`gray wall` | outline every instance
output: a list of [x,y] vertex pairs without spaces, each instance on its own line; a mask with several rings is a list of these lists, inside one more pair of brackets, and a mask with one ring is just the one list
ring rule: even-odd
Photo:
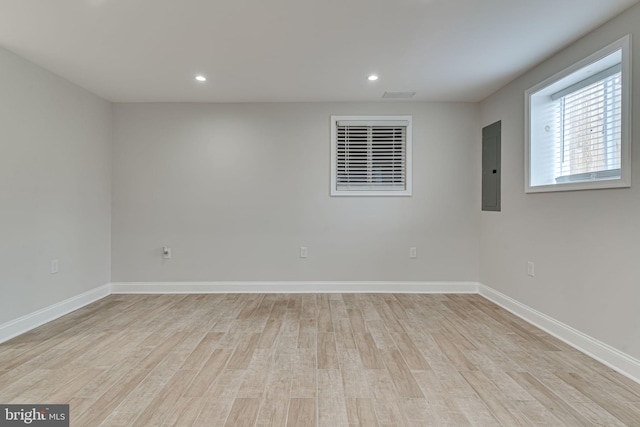
[[[629,10],[505,87],[481,103],[481,122],[483,126],[502,119],[502,213],[482,212],[480,220],[480,281],[485,284],[517,300],[635,357],[640,359],[640,271],[637,266],[640,252],[640,96],[640,5]],[[536,194],[524,194],[524,90],[627,34],[633,33],[633,119],[632,170],[633,180],[631,189],[598,190]],[[535,277],[526,276],[526,264],[528,260],[535,262]]]
[[[479,171],[479,112],[477,104],[375,103],[368,104],[316,103],[312,104],[116,104],[114,108],[114,156],[112,252],[114,282],[181,281],[379,280],[386,281],[476,281],[478,277],[478,234],[479,200],[477,178]],[[330,118],[331,114],[412,114],[413,118],[414,174],[413,197],[330,197]],[[163,262],[159,249],[166,244],[173,248],[173,259]],[[299,246],[309,247],[309,259],[299,259]],[[408,259],[410,246],[418,247],[418,259]]]
[[[0,50],[0,324],[35,311],[110,282],[110,217],[111,137],[112,117],[110,104],[1,48]],[[50,275],[50,262],[53,258],[60,261],[60,273]]]

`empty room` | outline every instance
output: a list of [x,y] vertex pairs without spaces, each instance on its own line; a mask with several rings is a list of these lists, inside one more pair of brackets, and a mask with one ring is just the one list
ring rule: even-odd
[[0,426],[391,426],[640,425],[640,268],[640,129],[640,26],[639,0],[294,0],[0,0]]

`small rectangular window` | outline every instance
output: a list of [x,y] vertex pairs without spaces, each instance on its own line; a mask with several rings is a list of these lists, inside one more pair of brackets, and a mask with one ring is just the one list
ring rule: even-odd
[[332,116],[331,136],[332,171],[331,195],[373,196],[384,195],[411,196],[411,116]]
[[627,36],[551,78],[526,91],[527,130],[526,137],[526,192],[555,191],[618,187],[628,187],[630,183],[629,137],[631,124],[629,118],[629,90],[630,68],[629,57],[630,38]]

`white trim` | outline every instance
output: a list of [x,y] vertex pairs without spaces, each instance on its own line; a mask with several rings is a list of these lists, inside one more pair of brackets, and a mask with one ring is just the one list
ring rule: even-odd
[[480,283],[478,289],[480,295],[500,306],[506,310],[564,342],[636,382],[640,384],[640,361],[604,343],[549,316],[523,304],[510,297]]
[[44,324],[54,320],[111,294],[111,289],[110,284],[106,284],[65,300],[0,325],[0,343],[4,342]]
[[111,283],[111,292],[115,294],[185,294],[208,293],[424,293],[453,294],[457,293],[474,294],[478,292],[478,284],[474,282],[394,282],[372,281],[312,281],[246,282],[221,282],[163,282]]

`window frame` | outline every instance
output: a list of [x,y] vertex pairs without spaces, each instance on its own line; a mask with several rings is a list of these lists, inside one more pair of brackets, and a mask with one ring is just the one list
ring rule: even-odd
[[[569,67],[546,79],[525,91],[525,193],[568,191],[613,188],[631,187],[631,96],[632,92],[631,83],[631,35],[627,35],[622,38],[601,49]],[[532,134],[532,115],[534,108],[531,104],[536,101],[536,96],[540,99],[540,92],[546,93],[551,92],[557,93],[572,86],[571,83],[564,86],[558,86],[563,79],[586,72],[587,67],[619,51],[621,52],[621,101],[620,178],[606,179],[606,171],[587,173],[594,177],[601,178],[587,181],[575,181],[571,179],[564,179],[552,184],[532,185],[532,151],[535,145]],[[589,76],[585,74],[581,79],[585,79]],[[581,174],[571,175],[577,177]],[[580,80],[573,84],[579,84]]]
[[[354,115],[332,115],[331,118],[331,182],[330,195],[343,197],[346,196],[357,196],[361,197],[374,196],[392,197],[403,196],[412,196],[412,115],[362,115],[358,116]],[[338,142],[337,131],[337,123],[341,121],[368,122],[381,122],[382,127],[382,122],[397,121],[407,121],[405,136],[405,186],[404,190],[378,190],[374,189],[358,190],[346,190],[338,189],[337,180],[337,146]]]

